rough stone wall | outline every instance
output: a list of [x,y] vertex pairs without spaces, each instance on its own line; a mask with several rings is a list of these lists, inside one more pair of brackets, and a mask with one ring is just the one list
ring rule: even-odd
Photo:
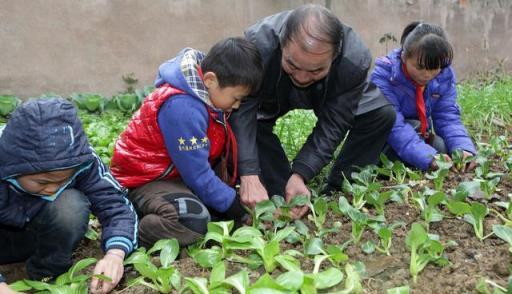
[[[193,47],[205,51],[218,40],[228,36],[241,35],[245,27],[264,16],[305,3],[312,2],[328,6],[346,23],[353,27],[365,41],[375,56],[383,55],[387,47],[378,40],[386,33],[391,33],[398,39],[403,28],[408,22],[418,19],[438,23],[446,29],[456,50],[455,65],[459,78],[464,78],[476,72],[495,67],[500,61],[511,70],[512,23],[509,19],[512,13],[512,0],[327,0],[321,1],[271,0],[59,0],[0,0],[0,94],[15,94],[23,98],[50,92],[66,95],[76,92],[98,92],[105,95],[111,95],[126,88],[121,76],[132,72],[139,81],[137,88],[152,83],[158,66],[163,61],[172,57],[183,47]],[[388,51],[399,44],[388,42]]]

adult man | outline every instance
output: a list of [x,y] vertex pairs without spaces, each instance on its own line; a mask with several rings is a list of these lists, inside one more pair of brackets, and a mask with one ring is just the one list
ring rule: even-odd
[[[356,167],[375,163],[395,120],[395,113],[392,107],[373,84],[367,81],[367,75],[371,62],[371,54],[352,29],[342,24],[334,14],[322,6],[308,4],[291,11],[282,12],[263,19],[245,31],[245,36],[258,47],[264,61],[265,71],[263,84],[257,96],[249,97],[232,116],[232,124],[239,146],[239,172],[241,176],[241,202],[250,207],[274,194],[284,195],[288,201],[296,195],[311,195],[305,184],[317,174],[331,160],[336,149],[350,129],[350,132],[326,182],[326,192],[340,188],[344,174],[348,178]],[[291,169],[289,162],[277,136],[271,132],[277,119],[293,109],[313,109],[318,120],[314,129],[294,160]],[[307,213],[307,206],[292,211],[293,218],[299,218]]]

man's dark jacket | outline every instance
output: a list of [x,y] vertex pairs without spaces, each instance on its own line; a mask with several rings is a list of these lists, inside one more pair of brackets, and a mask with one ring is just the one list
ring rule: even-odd
[[[381,107],[389,103],[372,82],[367,81],[367,74],[370,68],[372,58],[368,49],[350,27],[342,25],[343,35],[341,49],[333,61],[331,68],[327,76],[306,89],[306,96],[318,120],[315,127],[293,162],[292,172],[297,173],[307,181],[319,173],[322,168],[331,160],[337,147],[353,125],[355,116]],[[281,63],[282,52],[279,37],[284,27],[285,22],[291,11],[286,11],[265,18],[247,29],[245,33],[247,39],[254,43],[262,55],[265,71],[263,84],[257,95],[248,97],[243,101],[239,110],[234,112],[231,117],[232,125],[239,145],[239,169],[240,175],[254,175],[260,173],[256,139],[257,120],[274,120],[291,110],[289,98],[293,85],[288,75],[282,70]]]

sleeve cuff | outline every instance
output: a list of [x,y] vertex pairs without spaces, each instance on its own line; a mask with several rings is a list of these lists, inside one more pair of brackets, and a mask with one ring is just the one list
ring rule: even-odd
[[236,196],[233,201],[230,207],[225,211],[225,215],[230,218],[236,219],[240,219],[245,216],[246,212],[244,208],[240,202],[240,200],[239,196]]
[[304,180],[305,183],[308,183],[316,174],[314,170],[310,167],[304,163],[295,161],[293,164],[292,169],[292,173],[296,173],[300,175]]
[[260,169],[258,160],[252,159],[254,160],[250,160],[240,161],[238,164],[238,171],[240,176],[251,175],[259,175],[260,173]]
[[110,249],[119,249],[124,251],[125,252],[125,256],[128,256],[133,250],[133,245],[131,241],[127,238],[123,237],[112,237],[105,242],[105,252],[109,250]]

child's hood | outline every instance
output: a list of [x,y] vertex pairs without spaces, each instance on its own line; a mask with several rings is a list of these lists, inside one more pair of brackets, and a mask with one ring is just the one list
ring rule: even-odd
[[159,70],[155,82],[155,86],[158,87],[166,83],[185,92],[190,95],[199,99],[211,107],[215,109],[209,98],[208,92],[203,82],[200,67],[201,62],[204,58],[204,54],[197,50],[190,48],[185,48],[174,58],[165,62],[159,66]]
[[35,99],[25,102],[14,111],[0,137],[0,179],[4,179],[19,175],[73,167],[94,159],[81,123],[77,115],[76,109],[70,102],[60,98],[51,98],[49,99]]

